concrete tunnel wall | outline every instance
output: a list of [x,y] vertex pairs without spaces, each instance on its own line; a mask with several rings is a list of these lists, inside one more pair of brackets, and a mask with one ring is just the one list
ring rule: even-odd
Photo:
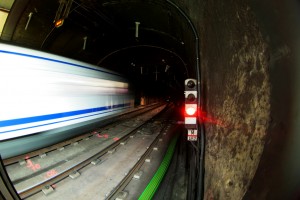
[[300,105],[300,92],[298,88],[300,81],[299,59],[296,54],[300,45],[299,40],[299,3],[291,0],[286,2],[267,0],[262,2],[258,0],[252,1],[230,0],[226,1],[206,0],[201,1],[195,0],[184,1],[176,0],[175,3],[180,6],[193,22],[198,32],[200,40],[202,83],[204,104],[203,109],[206,113],[205,127],[206,131],[205,174],[205,190],[204,199],[285,199],[295,197],[300,186],[300,163],[299,159],[300,145],[300,117],[298,112]]

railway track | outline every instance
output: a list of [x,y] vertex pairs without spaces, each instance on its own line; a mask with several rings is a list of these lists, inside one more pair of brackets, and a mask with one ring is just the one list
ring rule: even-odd
[[[107,176],[96,173],[90,174],[97,168],[101,171],[109,175],[110,168],[113,168],[111,163],[117,163],[121,161],[116,159],[129,157],[123,153],[131,149],[131,151],[139,151],[134,156],[130,155],[135,162],[131,161],[125,165],[129,166],[118,170],[122,175],[112,174],[110,176],[118,179],[117,183],[113,183],[111,187],[106,184],[106,189],[96,192],[87,191],[86,194],[90,194],[98,199],[115,199],[127,194],[123,190],[137,173],[142,173],[138,171],[144,163],[148,161],[151,154],[156,151],[158,144],[162,141],[162,137],[171,129],[171,125],[164,122],[166,114],[157,115],[166,107],[163,104],[158,107],[152,107],[147,109],[147,111],[140,111],[139,116],[136,113],[132,115],[128,113],[121,118],[128,117],[104,128],[98,129],[92,132],[55,146],[5,161],[8,174],[21,198],[36,199],[58,199],[57,195],[62,195],[58,191],[64,187],[70,187],[68,191],[72,191],[77,187],[77,191],[81,191],[80,181],[78,186],[74,186],[75,180],[81,179],[85,180],[92,176],[97,177],[100,181],[100,185],[106,183],[102,179]],[[77,178],[84,174],[85,178]],[[65,182],[73,182],[70,184],[65,184]],[[67,195],[73,195],[74,191]],[[87,190],[92,190],[93,186]],[[124,174],[120,171],[125,170]],[[166,147],[160,147],[161,150]],[[68,197],[62,198],[67,200]],[[139,145],[143,145],[142,149]]]
[[20,163],[24,162],[30,158],[32,158],[36,156],[42,156],[47,153],[58,149],[61,149],[68,145],[73,144],[82,140],[90,137],[97,132],[100,132],[104,130],[109,129],[131,118],[133,118],[144,113],[145,113],[162,105],[163,104],[153,104],[146,107],[140,107],[140,108],[125,112],[111,119],[108,119],[107,122],[108,124],[100,127],[91,132],[86,133],[68,140],[59,143],[45,148],[34,151],[24,154],[3,160],[4,165],[7,166],[18,162]]

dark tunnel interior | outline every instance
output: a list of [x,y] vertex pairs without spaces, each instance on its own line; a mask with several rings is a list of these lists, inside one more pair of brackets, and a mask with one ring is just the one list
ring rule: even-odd
[[[135,92],[136,98],[146,96],[150,99],[162,99],[171,98],[177,101],[183,100],[184,80],[188,78],[197,78],[198,70],[201,77],[201,95],[203,118],[206,134],[204,191],[204,199],[300,199],[300,163],[299,159],[300,145],[299,85],[300,75],[299,65],[300,29],[300,2],[295,0],[280,1],[276,0],[241,0],[218,1],[212,0],[77,0],[70,1],[48,0],[6,0],[0,2],[0,11],[7,14],[6,21],[3,25],[0,42],[11,44],[56,54],[97,65],[121,73],[129,79]],[[54,24],[63,18],[63,24],[58,27]]]
[[[182,84],[185,78],[193,75],[193,62],[188,53],[187,49],[194,45],[189,32],[187,22],[181,20],[182,16],[175,8],[165,1],[150,2],[138,1],[73,1],[72,5],[68,8],[66,4],[51,0],[49,1],[22,1],[19,6],[15,5],[11,8],[20,15],[17,21],[17,26],[11,22],[16,20],[16,16],[10,15],[4,28],[2,35],[3,41],[9,41],[15,44],[56,54],[98,65],[115,71],[123,74],[133,81],[133,85],[142,87],[136,87],[136,91],[142,95],[151,96],[167,96],[179,92],[180,95],[183,90]],[[57,19],[64,19],[63,25],[57,29],[53,23],[57,15]],[[33,16],[25,32],[24,28],[28,21],[28,17],[31,12]],[[62,13],[57,12],[60,5],[62,9]],[[68,10],[68,16],[63,15]]]

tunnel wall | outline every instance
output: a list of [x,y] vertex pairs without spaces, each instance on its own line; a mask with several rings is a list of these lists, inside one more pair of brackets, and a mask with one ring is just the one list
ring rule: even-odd
[[232,0],[228,1],[198,1],[194,0],[184,1],[175,1],[188,15],[194,24],[199,34],[200,56],[201,61],[203,110],[206,133],[205,168],[205,190],[204,199],[241,199],[247,190],[254,176],[262,154],[270,120],[270,80],[269,73],[270,57],[269,46],[262,34],[256,18],[252,9],[245,1]]
[[262,30],[263,36],[267,40],[270,47],[270,71],[271,93],[271,120],[266,139],[266,143],[259,167],[251,185],[244,198],[245,199],[300,199],[300,162],[299,158],[300,152],[300,117],[299,113],[300,107],[300,94],[299,90],[300,82],[299,54],[300,40],[300,29],[299,25],[300,19],[300,2],[291,0],[284,1],[274,0],[259,1],[249,1],[249,5],[252,7],[259,24]]

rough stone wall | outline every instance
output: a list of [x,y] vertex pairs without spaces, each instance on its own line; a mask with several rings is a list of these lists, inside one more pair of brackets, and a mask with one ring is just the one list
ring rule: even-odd
[[270,109],[270,105],[269,62],[269,57],[268,46],[262,36],[252,12],[249,6],[238,0],[232,0],[230,1],[207,1],[204,3],[203,24],[200,28],[202,68],[205,100],[204,105],[208,120],[205,125],[206,131],[205,186],[205,199],[241,199],[246,191],[256,171],[263,149],[269,121]]
[[223,1],[209,0],[197,1],[192,0],[178,3],[190,17],[197,29],[200,37],[201,62],[202,79],[204,95],[205,126],[206,130],[205,175],[205,190],[204,199],[242,199],[256,171],[264,146],[269,123],[270,109],[269,57],[268,45],[264,40],[251,9],[244,1],[236,0]]

